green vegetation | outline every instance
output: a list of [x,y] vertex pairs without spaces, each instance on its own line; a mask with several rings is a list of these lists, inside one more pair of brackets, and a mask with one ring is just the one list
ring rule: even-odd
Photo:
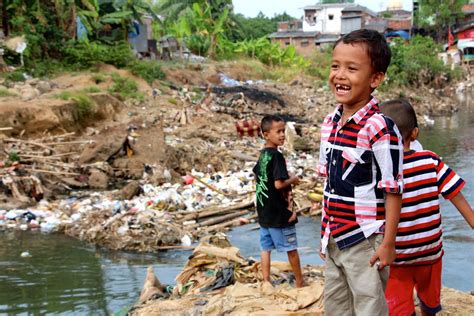
[[[285,13],[270,18],[261,13],[254,18],[247,18],[233,12],[232,0],[162,0],[158,1],[140,0],[109,0],[105,1],[89,0],[58,0],[52,1],[10,0],[7,6],[1,6],[6,31],[12,36],[24,35],[28,44],[24,53],[25,67],[3,76],[10,82],[25,80],[24,73],[38,77],[48,76],[61,71],[91,69],[100,64],[110,64],[116,67],[129,70],[149,83],[166,78],[159,61],[144,61],[136,60],[127,39],[128,33],[134,29],[132,21],[141,19],[144,14],[156,17],[156,11],[166,19],[154,19],[152,27],[155,40],[164,35],[177,37],[192,53],[218,60],[258,60],[268,67],[255,66],[261,70],[259,77],[282,80],[290,80],[299,74],[304,73],[325,81],[328,77],[331,50],[317,51],[308,58],[298,55],[294,46],[282,48],[268,39],[267,35],[277,30],[277,22],[295,19]],[[393,60],[384,85],[411,86],[430,84],[445,73],[449,79],[461,75],[459,70],[450,71],[435,57],[440,48],[429,38],[416,36],[406,45],[398,41],[393,44]],[[465,0],[427,0],[422,2],[419,14],[420,24],[435,28],[441,33],[459,16]],[[143,101],[144,97],[133,80],[112,75],[113,84],[108,90],[124,99],[131,98]],[[6,52],[5,62],[18,65],[19,61],[18,53]],[[76,17],[88,31],[86,35],[76,34]],[[106,81],[107,77],[98,74],[91,76],[97,84]],[[82,93],[98,92],[98,88],[88,87]],[[322,3],[342,2],[339,0],[323,0]]]
[[441,51],[441,47],[428,37],[416,36],[411,39],[410,44],[405,44],[402,40],[396,39],[391,47],[392,53],[392,61],[387,73],[386,84],[390,85],[405,86],[414,86],[427,85],[433,82],[436,78],[443,74],[451,74],[450,69],[443,65],[442,61],[437,58],[437,53]]
[[7,88],[3,87],[0,86],[0,97],[4,97],[15,96],[18,95],[14,93],[9,91]]
[[77,106],[77,117],[80,122],[85,119],[92,114],[93,101],[91,99],[86,93],[78,91],[64,91],[55,96],[63,100],[71,100],[75,102]]
[[455,21],[463,15],[462,10],[463,5],[470,2],[466,0],[424,0],[420,2],[419,12],[416,15],[415,25],[423,27],[429,30],[432,30],[438,34],[438,38],[442,37],[446,38],[448,29],[448,26],[452,26]]
[[20,157],[16,151],[12,151],[9,153],[8,160],[11,162],[15,162],[20,161]]
[[90,77],[94,80],[96,84],[99,84],[106,81],[107,77],[102,74],[98,73],[96,74],[94,74]]
[[112,74],[113,85],[107,90],[111,93],[119,95],[122,100],[131,99],[135,99],[140,101],[144,101],[144,95],[138,91],[138,86],[136,82],[131,79],[124,77],[119,76],[121,75],[116,74]]
[[15,71],[8,73],[5,74],[4,77],[7,82],[18,82],[25,81],[26,79],[24,75],[23,71],[19,70],[15,70]]
[[91,86],[87,87],[81,90],[82,92],[87,93],[97,93],[101,92],[101,89],[99,87],[95,86]]
[[120,68],[127,66],[130,61],[134,59],[132,52],[128,43],[121,41],[117,42],[116,44],[110,45],[97,42],[77,41],[69,41],[63,51],[66,62],[70,65],[72,65],[79,69],[87,69],[99,63],[110,64]]
[[142,78],[150,84],[155,80],[160,80],[165,78],[165,75],[161,68],[161,64],[156,61],[150,61],[136,60],[128,64],[128,68],[133,74]]

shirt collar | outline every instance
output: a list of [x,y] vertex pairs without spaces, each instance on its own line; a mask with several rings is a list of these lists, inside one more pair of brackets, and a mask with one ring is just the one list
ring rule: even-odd
[[[360,124],[359,123],[372,108],[378,104],[378,100],[375,97],[371,96],[371,100],[363,107],[360,109],[349,118],[348,121],[353,120],[356,124]],[[342,104],[338,104],[334,113],[332,119],[334,122],[338,122],[342,116],[343,108]]]

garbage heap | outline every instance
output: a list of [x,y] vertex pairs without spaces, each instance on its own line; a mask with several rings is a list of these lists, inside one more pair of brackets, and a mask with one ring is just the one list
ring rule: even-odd
[[[203,173],[194,171],[182,177],[181,183],[167,183],[157,186],[145,181],[132,181],[121,190],[97,192],[77,191],[67,198],[53,201],[42,200],[32,207],[7,210],[0,209],[0,228],[5,227],[9,229],[33,230],[38,229],[45,233],[60,232],[113,250],[128,250],[142,252],[149,252],[166,249],[188,247],[194,241],[207,234],[222,231],[232,227],[253,222],[257,218],[254,206],[254,176],[251,169],[254,163],[247,163],[242,171],[230,172]],[[315,163],[308,155],[303,160],[299,155],[289,159],[289,166],[304,178],[294,192],[297,212],[312,215],[318,215],[320,211],[319,207],[314,208],[312,203],[322,201],[322,189],[316,178],[308,176],[315,172],[302,162]]]
[[156,278],[150,266],[138,304],[129,312],[134,315],[180,314],[187,313],[195,315],[199,314],[212,315],[246,315],[262,312],[267,314],[296,312],[301,313],[321,313],[323,309],[322,301],[323,287],[323,277],[322,268],[315,266],[307,266],[303,268],[305,282],[309,285],[298,289],[293,287],[294,278],[289,263],[285,262],[272,262],[271,271],[272,284],[262,282],[260,263],[251,258],[244,259],[237,248],[232,246],[224,235],[215,235],[202,242],[193,252],[182,272],[176,278],[176,285],[173,290],[162,285]]

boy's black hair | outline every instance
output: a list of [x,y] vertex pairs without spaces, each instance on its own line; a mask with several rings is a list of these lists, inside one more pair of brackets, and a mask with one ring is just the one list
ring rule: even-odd
[[403,99],[396,99],[384,102],[380,106],[381,112],[392,119],[402,134],[403,140],[407,140],[410,136],[414,128],[418,127],[417,119],[415,111],[412,106],[407,100]]
[[375,30],[361,29],[349,33],[338,39],[334,45],[334,49],[339,43],[349,44],[362,43],[367,46],[367,50],[371,63],[374,73],[383,72],[381,73],[386,73],[386,72],[391,60],[391,51],[384,36]]
[[262,118],[261,123],[261,128],[262,134],[269,131],[271,128],[273,122],[285,122],[284,119],[277,115],[266,115]]

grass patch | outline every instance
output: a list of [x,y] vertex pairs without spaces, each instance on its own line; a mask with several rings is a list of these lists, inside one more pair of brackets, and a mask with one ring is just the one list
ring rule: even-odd
[[145,97],[144,97],[143,93],[139,92],[137,83],[131,79],[124,77],[122,77],[117,74],[112,74],[113,85],[107,90],[111,93],[119,95],[122,100],[131,99],[135,99],[140,101],[144,101]]
[[98,73],[99,74],[95,74],[90,77],[96,82],[94,83],[99,84],[105,82],[107,78],[105,75]]
[[67,100],[71,100],[75,102],[77,106],[77,110],[78,120],[81,121],[89,117],[92,113],[92,107],[93,103],[91,98],[83,92],[79,91],[64,91],[56,95],[57,99]]
[[175,105],[177,105],[177,100],[174,98],[169,98],[168,101],[168,103]]
[[20,70],[15,70],[15,71],[7,73],[4,75],[5,81],[10,82],[22,82],[26,80],[24,73],[24,71]]
[[13,96],[17,96],[17,94],[9,91],[8,89],[4,87],[0,87],[0,97],[6,97]]
[[165,78],[165,74],[161,68],[161,64],[157,61],[136,60],[131,63],[127,67],[133,74],[142,78],[150,84],[155,80],[161,80]]
[[86,87],[81,90],[82,92],[87,93],[97,93],[101,92],[101,89],[99,87],[95,86],[88,86],[90,87]]

